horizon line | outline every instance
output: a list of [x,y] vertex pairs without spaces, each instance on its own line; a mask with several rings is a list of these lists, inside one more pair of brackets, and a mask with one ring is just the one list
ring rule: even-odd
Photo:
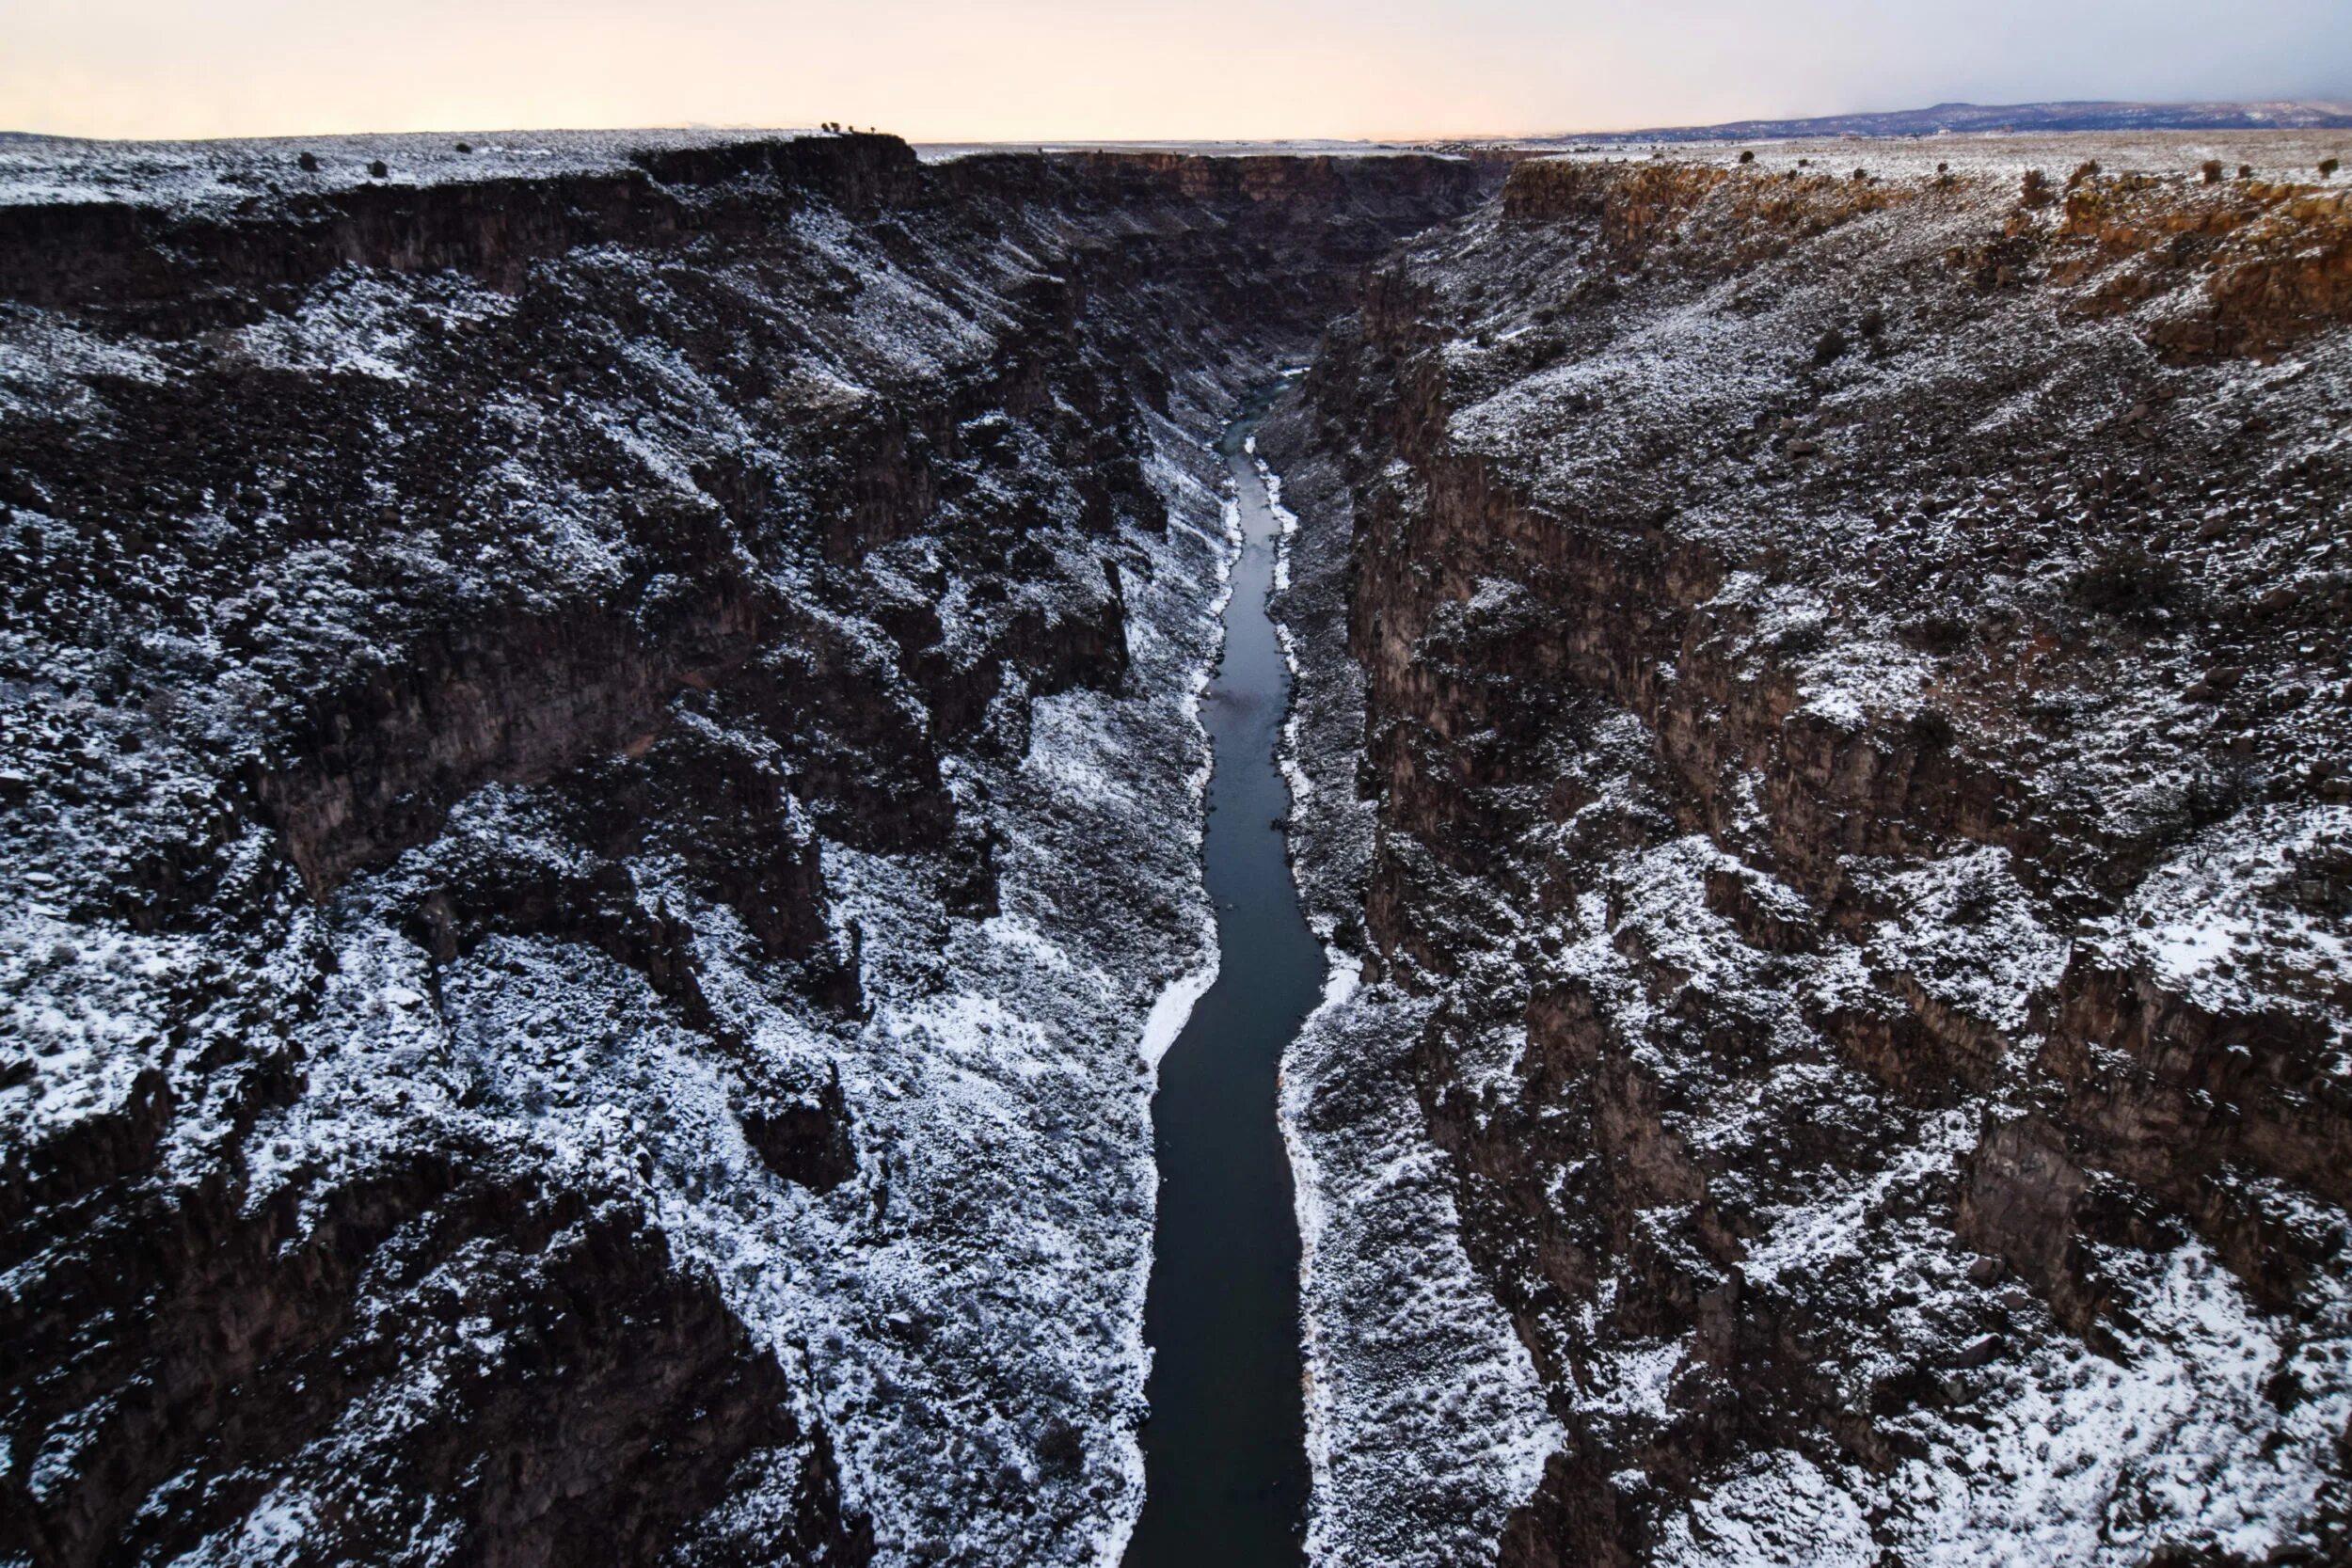
[[[1207,134],[1104,136],[1067,134],[1009,136],[909,135],[882,127],[827,129],[826,123],[675,121],[485,126],[445,125],[399,130],[303,130],[188,136],[101,136],[0,127],[0,139],[119,145],[197,145],[291,141],[306,139],[428,136],[596,135],[644,132],[817,136],[831,135],[887,135],[916,148],[970,147],[1016,148],[1203,145],[1268,146],[1311,143],[1354,146],[1505,143],[1678,135],[1871,119],[1960,109],[1978,113],[2057,109],[2218,110],[2286,107],[2352,116],[2352,92],[2342,96],[2201,99],[2052,98],[1990,104],[1952,99],[1923,105],[1781,116],[1753,116],[1717,121],[1511,131],[1392,133],[1351,135],[1311,132],[1272,136],[1224,136]],[[2256,125],[2226,128],[2242,132],[2266,129]],[[2181,127],[2191,131],[2224,127]]]

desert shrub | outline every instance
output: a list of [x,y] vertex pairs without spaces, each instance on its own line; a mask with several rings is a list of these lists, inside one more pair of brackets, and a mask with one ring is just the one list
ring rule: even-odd
[[2206,160],[2201,166],[2204,183],[2209,184],[2218,183],[2224,176],[2224,166],[2220,159]]
[[2261,780],[2259,768],[2249,758],[2223,755],[2194,761],[2182,800],[2184,820],[2179,838],[2184,841],[2199,831],[2234,816],[2256,797]]
[[1950,750],[1956,738],[1955,728],[1949,717],[1940,709],[1931,706],[1919,709],[1912,718],[1908,726],[1910,740],[1922,752],[1941,752]]
[[1975,640],[1975,629],[1970,622],[1950,613],[1931,613],[1916,617],[1899,626],[1899,633],[1905,642],[1922,652],[1940,657],[1958,653]]
[[2079,570],[2069,586],[2073,601],[2088,610],[2136,624],[2153,623],[2158,610],[2170,611],[2183,606],[2188,594],[2185,575],[2177,562],[2150,553],[2136,545],[2122,545],[2106,552]]
[[1771,639],[1771,645],[1776,653],[1787,658],[1801,659],[1821,651],[1829,645],[1829,630],[1825,622],[1816,619],[1794,621]]
[[1057,1415],[1049,1418],[1035,1443],[1040,1468],[1047,1474],[1064,1478],[1080,1474],[1085,1466],[1085,1448],[1079,1432],[1065,1418]]

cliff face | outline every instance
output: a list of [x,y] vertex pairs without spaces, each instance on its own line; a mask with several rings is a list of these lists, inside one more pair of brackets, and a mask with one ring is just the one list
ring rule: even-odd
[[1134,1517],[1151,1188],[1143,1022],[1165,987],[1205,957],[1195,837],[1200,736],[1191,710],[1223,546],[1205,441],[1235,394],[1350,302],[1363,262],[1492,189],[1467,162],[983,157],[928,166],[890,137],[714,142],[673,136],[460,151],[416,138],[320,145],[314,170],[287,144],[15,154],[0,210],[1,877],[10,1049],[0,1070],[2,1556],[46,1561],[1092,1561]]
[[[1289,1111],[1327,1217],[1308,1301],[1326,1423],[1354,1435],[1322,1459],[1317,1530],[1333,1561],[1373,1540],[1386,1560],[1444,1560],[1443,1528],[1494,1543],[1506,1562],[2341,1560],[2352,1386],[2345,1206],[2352,1201],[2352,807],[2346,430],[2352,405],[2343,195],[2292,182],[2100,171],[2087,144],[1979,150],[1959,173],[1915,154],[1838,150],[1838,168],[1681,161],[1520,165],[1498,209],[1418,242],[1375,277],[1359,322],[1328,337],[1295,406],[1263,436],[1303,522],[1287,615],[1302,650],[1301,871],[1348,975],[1299,1045]],[[1356,1168],[1406,1169],[1386,1121],[1416,1112],[1445,1174],[1409,1203],[1447,1217],[1510,1345],[1469,1350],[1500,1414],[1449,1421],[1386,1352],[1435,1314],[1405,1291],[1368,1299],[1385,1224],[1408,1203]],[[1443,1444],[1448,1436],[1485,1461],[1485,1499],[1557,1448],[1509,1517],[1345,1452]],[[1393,1315],[1384,1341],[1343,1321],[1366,1298]]]

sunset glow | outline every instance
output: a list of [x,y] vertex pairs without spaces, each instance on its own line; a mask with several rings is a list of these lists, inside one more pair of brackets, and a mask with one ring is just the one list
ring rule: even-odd
[[195,6],[146,0],[8,0],[0,10],[0,129],[114,137],[690,124],[792,126],[834,119],[925,140],[1434,135],[1538,133],[1904,106],[1945,99],[2314,97],[2352,91],[2352,8],[2323,0],[2245,8],[2223,1],[1873,5],[1830,0],[1768,7],[1703,0],[1641,7],[1493,0],[1254,6],[1226,0],[1100,7],[1048,0],[976,7],[918,0],[834,5],[716,0],[691,6],[536,1],[491,6],[428,0],[333,8],[262,0]]

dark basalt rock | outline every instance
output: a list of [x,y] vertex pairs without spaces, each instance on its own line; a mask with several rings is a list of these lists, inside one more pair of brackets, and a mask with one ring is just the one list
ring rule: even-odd
[[856,1153],[851,1138],[850,1119],[836,1073],[804,1101],[773,1103],[741,1113],[745,1136],[770,1168],[783,1179],[817,1192],[825,1192],[848,1180],[856,1171]]
[[[38,1250],[21,1227],[11,1232],[10,1266],[38,1260],[43,1290],[9,1298],[8,1404],[12,1432],[74,1431],[62,1465],[11,1468],[0,1547],[45,1563],[166,1560],[242,1521],[285,1479],[301,1477],[320,1509],[305,1549],[319,1561],[397,1560],[420,1529],[459,1528],[483,1561],[564,1561],[590,1549],[649,1561],[678,1542],[723,1496],[735,1466],[758,1449],[803,1448],[811,1460],[796,1516],[745,1548],[807,1560],[828,1550],[862,1561],[856,1524],[844,1524],[821,1445],[808,1447],[785,1410],[785,1380],[707,1288],[674,1271],[660,1235],[626,1208],[483,1169],[454,1151],[416,1161],[330,1195],[331,1224],[302,1226],[289,1202],[244,1212],[225,1182],[175,1191],[151,1186],[125,1161],[86,1170],[72,1203],[53,1203],[37,1221]],[[440,1397],[410,1417],[400,1442],[345,1454],[333,1441],[351,1403],[421,1359],[434,1366]]]

